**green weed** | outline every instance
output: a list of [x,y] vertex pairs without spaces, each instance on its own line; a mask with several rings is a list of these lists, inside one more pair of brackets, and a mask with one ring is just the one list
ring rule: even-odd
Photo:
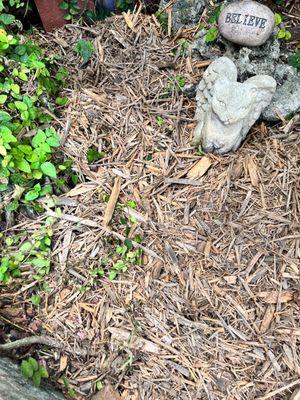
[[83,63],[87,63],[91,58],[94,52],[94,46],[92,42],[91,41],[79,39],[76,43],[74,48],[76,53],[82,58]]
[[40,386],[42,379],[47,378],[49,377],[48,373],[45,367],[38,363],[34,358],[30,357],[26,359],[28,360],[23,360],[20,367],[22,375],[27,379],[31,379],[35,386]]

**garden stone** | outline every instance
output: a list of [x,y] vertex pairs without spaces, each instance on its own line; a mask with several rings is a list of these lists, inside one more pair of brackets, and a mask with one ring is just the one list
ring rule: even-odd
[[259,46],[266,42],[273,32],[275,24],[275,18],[273,12],[268,7],[251,0],[244,0],[230,4],[224,8],[220,15],[218,22],[219,30],[222,36],[228,40],[234,43],[245,46]]
[[11,400],[65,400],[65,397],[60,393],[55,390],[50,386],[42,385],[39,387],[34,386],[30,380],[24,378],[20,371],[20,367],[9,359],[0,357],[0,399]]
[[248,79],[243,83],[237,83],[237,69],[234,63],[228,57],[221,57],[213,62],[206,70],[201,81],[198,86],[196,97],[197,103],[196,115],[195,116],[198,122],[194,136],[194,145],[201,144],[204,151],[220,154],[224,154],[237,149],[245,138],[249,130],[259,117],[262,111],[269,105],[276,90],[276,81],[271,76],[265,75],[260,75],[254,76]]
[[267,121],[278,121],[278,114],[284,117],[286,117],[300,112],[300,74],[296,68],[284,64],[282,65],[277,65],[273,76],[277,80],[281,81],[282,83],[276,92],[271,103],[265,110],[262,115],[262,118]]
[[[175,1],[172,7],[172,21],[171,28],[172,26],[172,31],[176,31],[183,27],[185,27],[198,24],[201,16],[208,2],[207,0],[175,0]],[[168,4],[169,0],[162,0],[160,4],[160,9],[162,9]]]

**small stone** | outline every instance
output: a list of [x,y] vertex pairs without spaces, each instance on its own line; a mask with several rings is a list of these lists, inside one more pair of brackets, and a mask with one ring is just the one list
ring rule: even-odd
[[245,0],[229,4],[229,5],[224,8],[220,15],[218,22],[220,32],[223,37],[234,43],[246,46],[259,46],[266,42],[273,32],[275,23],[275,18],[273,12],[268,7],[251,0]]

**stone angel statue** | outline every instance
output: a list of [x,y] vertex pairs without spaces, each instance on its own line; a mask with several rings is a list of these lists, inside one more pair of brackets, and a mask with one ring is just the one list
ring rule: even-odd
[[251,127],[259,117],[262,111],[269,105],[276,90],[276,82],[271,76],[265,75],[258,75],[250,78],[243,83],[237,82],[237,69],[234,63],[228,57],[222,57],[211,63],[205,72],[198,86],[196,96],[197,106],[195,118],[198,122],[194,135],[194,144],[197,145],[201,144],[204,151],[219,154],[224,154],[237,149],[245,138]]

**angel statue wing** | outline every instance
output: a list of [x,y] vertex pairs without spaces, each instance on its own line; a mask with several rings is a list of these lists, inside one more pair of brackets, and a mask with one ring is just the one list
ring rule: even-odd
[[235,82],[237,81],[237,70],[235,65],[229,58],[225,57],[221,57],[212,63],[206,70],[203,75],[203,77],[198,86],[196,94],[197,107],[196,111],[195,116],[198,122],[198,124],[195,130],[194,139],[194,144],[197,145],[201,140],[201,135],[202,129],[204,122],[205,116],[211,107],[212,100],[214,87],[215,83],[220,79],[226,78],[230,81]]
[[241,134],[243,140],[252,126],[260,116],[264,109],[270,104],[273,97],[275,93],[277,84],[274,78],[270,76],[266,75],[258,75],[250,78],[243,83],[248,86],[249,90],[252,94],[252,102],[251,109],[247,117],[244,121],[243,128]]

